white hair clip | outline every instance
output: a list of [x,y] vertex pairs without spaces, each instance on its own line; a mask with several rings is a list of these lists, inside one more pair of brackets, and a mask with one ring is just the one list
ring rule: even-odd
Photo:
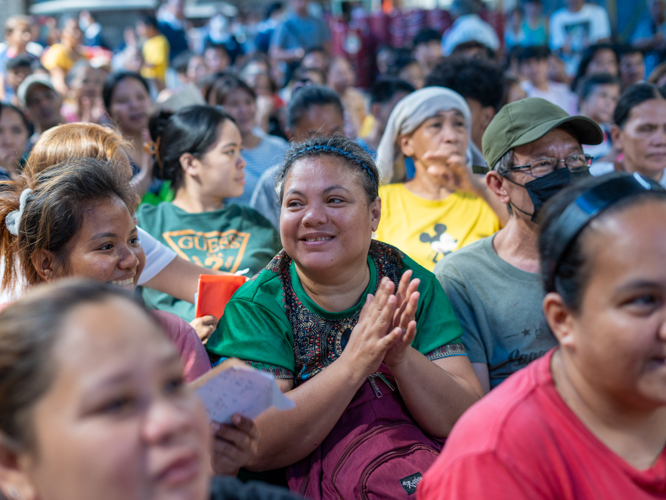
[[18,237],[20,223],[25,207],[28,196],[33,192],[31,189],[27,188],[22,191],[20,196],[19,205],[19,209],[13,211],[6,216],[5,221],[6,226],[10,234]]

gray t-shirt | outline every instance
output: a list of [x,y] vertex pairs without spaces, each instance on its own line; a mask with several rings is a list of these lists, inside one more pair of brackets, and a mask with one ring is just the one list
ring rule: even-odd
[[264,172],[258,181],[250,201],[250,206],[270,221],[275,228],[279,231],[280,204],[278,198],[276,190],[276,180],[279,169],[279,165],[275,165]]
[[542,311],[543,287],[539,274],[522,271],[500,258],[493,248],[494,235],[475,242],[441,259],[435,267],[434,272],[442,285],[463,330],[462,341],[472,363],[487,363],[489,371],[490,387],[494,388],[510,375],[543,355],[558,343],[549,328]]

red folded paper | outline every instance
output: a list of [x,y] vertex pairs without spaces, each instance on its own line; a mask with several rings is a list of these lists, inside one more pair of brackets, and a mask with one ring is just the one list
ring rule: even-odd
[[212,315],[219,319],[223,315],[225,307],[232,296],[248,279],[244,276],[222,275],[200,275],[197,298],[196,313],[196,318],[208,315]]

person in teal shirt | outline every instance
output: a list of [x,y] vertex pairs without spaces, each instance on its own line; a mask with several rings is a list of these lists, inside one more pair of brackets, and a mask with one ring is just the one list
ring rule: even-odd
[[[259,272],[281,248],[278,234],[267,219],[249,207],[233,204],[226,206],[223,199],[240,195],[243,191],[245,162],[241,155],[242,142],[240,133],[232,118],[218,108],[210,106],[191,106],[174,113],[163,111],[151,119],[149,124],[157,165],[157,177],[171,181],[176,193],[173,202],[163,202],[156,206],[142,205],[137,216],[143,229],[176,252],[181,257],[204,267],[230,273],[244,272],[251,276]],[[148,307],[172,312],[189,322],[195,317],[195,305],[155,290],[143,289],[143,297]],[[217,321],[207,317],[212,331]]]

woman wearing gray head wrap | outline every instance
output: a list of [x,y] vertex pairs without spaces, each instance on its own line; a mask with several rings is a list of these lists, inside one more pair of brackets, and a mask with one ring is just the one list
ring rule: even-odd
[[[471,173],[469,139],[471,131],[471,113],[464,98],[452,90],[440,87],[429,87],[410,94],[398,103],[391,114],[385,133],[378,147],[377,160],[382,185],[379,191],[382,202],[382,219],[376,234],[377,239],[398,247],[421,265],[431,270],[443,256],[465,245],[494,233],[501,226],[498,217],[488,203],[494,201],[482,178]],[[400,167],[401,157],[411,157],[415,166],[415,177],[403,183],[387,184],[388,182],[405,179]],[[495,205],[506,214],[505,208],[495,199]]]

